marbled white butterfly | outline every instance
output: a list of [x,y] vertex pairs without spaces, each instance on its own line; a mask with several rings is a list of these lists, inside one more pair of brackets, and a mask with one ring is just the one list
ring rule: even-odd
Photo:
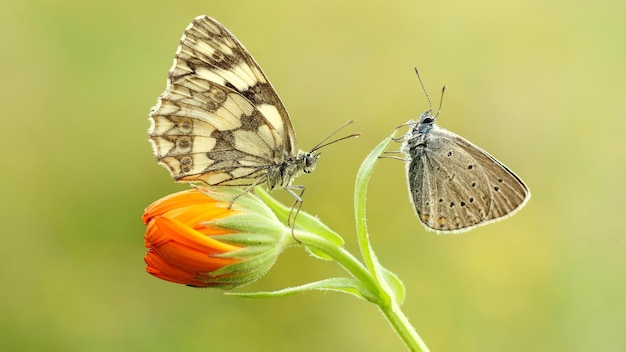
[[312,173],[319,155],[320,144],[307,153],[298,149],[295,133],[288,114],[277,94],[258,64],[235,36],[216,20],[207,16],[198,16],[185,30],[176,53],[173,65],[169,72],[166,89],[150,112],[151,126],[148,131],[155,156],[160,164],[167,168],[175,180],[185,182],[200,182],[213,186],[247,186],[249,191],[258,184],[266,183],[269,189],[283,188],[293,195],[300,204],[303,186],[292,185],[293,179],[302,173]]

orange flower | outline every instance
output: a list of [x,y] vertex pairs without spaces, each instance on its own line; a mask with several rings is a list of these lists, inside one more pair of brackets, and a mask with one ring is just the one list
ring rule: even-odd
[[[282,247],[276,245],[284,232],[284,226],[276,220],[279,225],[279,231],[267,231],[267,224],[276,219],[258,219],[267,216],[267,212],[253,212],[250,206],[255,201],[249,202],[251,195],[241,196],[249,199],[243,205],[235,204],[229,209],[229,201],[219,200],[215,198],[233,199],[227,195],[209,196],[206,189],[192,189],[173,194],[156,201],[146,209],[142,218],[147,227],[144,239],[148,251],[144,259],[147,265],[147,272],[166,281],[198,287],[209,287],[232,288],[254,281],[265,273],[273,264]],[[259,221],[265,233],[254,233],[249,225]],[[272,237],[272,233],[281,235]],[[244,224],[237,227],[237,223]]]

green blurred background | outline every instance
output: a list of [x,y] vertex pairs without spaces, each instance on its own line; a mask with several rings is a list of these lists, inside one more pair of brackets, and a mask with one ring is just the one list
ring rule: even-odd
[[[221,291],[189,288],[160,281],[145,273],[142,210],[153,200],[186,186],[174,184],[165,169],[155,163],[146,135],[148,111],[162,91],[181,32],[196,15],[209,14],[223,23],[248,47],[272,81],[289,110],[303,150],[312,146],[345,120],[358,120],[349,129],[363,133],[363,137],[326,148],[315,173],[297,179],[307,187],[303,209],[318,216],[347,239],[349,249],[356,252],[351,205],[355,173],[364,156],[396,127],[428,108],[412,68],[417,65],[435,103],[444,84],[448,86],[439,124],[468,138],[507,164],[526,181],[534,195],[526,208],[510,219],[454,237],[427,233],[414,217],[407,195],[402,161],[381,160],[370,183],[368,214],[372,240],[382,263],[402,278],[408,291],[403,309],[432,351],[626,351],[626,243],[624,227],[626,153],[623,144],[626,127],[626,3],[615,1],[390,1],[379,2],[319,0],[313,1],[4,1],[0,3],[2,139],[1,264],[0,350],[95,351],[253,351],[402,351],[403,346],[373,305],[338,293],[312,293],[271,300],[248,300],[223,296]],[[298,248],[284,253],[266,277],[241,291],[277,289],[343,273],[333,264],[314,260]],[[290,196],[280,191],[273,194],[288,202]]]

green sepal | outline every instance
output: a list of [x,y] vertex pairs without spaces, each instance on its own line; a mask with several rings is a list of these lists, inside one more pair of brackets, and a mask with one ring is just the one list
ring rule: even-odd
[[[343,246],[345,243],[344,239],[321,221],[315,216],[309,214],[301,210],[298,214],[296,221],[295,229],[313,233],[324,238],[328,241],[338,246]],[[257,195],[268,207],[272,209],[277,218],[284,223],[287,223],[289,215],[292,210],[291,207],[288,207],[279,202],[274,198],[270,196],[268,192],[259,187],[255,191]]]

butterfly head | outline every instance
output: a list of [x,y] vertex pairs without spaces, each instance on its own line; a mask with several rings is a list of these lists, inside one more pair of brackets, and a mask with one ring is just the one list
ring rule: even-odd
[[314,170],[316,166],[317,160],[321,154],[321,153],[308,152],[303,155],[302,159],[301,163],[302,162],[301,166],[304,173],[310,173]]
[[407,133],[409,137],[414,137],[419,135],[423,135],[427,133],[432,129],[435,122],[436,116],[432,116],[432,111],[429,109],[420,115],[418,121],[413,123],[408,133]]
[[421,114],[418,120],[418,125],[433,125],[437,116],[433,116],[431,111],[430,109],[425,111],[425,112]]

